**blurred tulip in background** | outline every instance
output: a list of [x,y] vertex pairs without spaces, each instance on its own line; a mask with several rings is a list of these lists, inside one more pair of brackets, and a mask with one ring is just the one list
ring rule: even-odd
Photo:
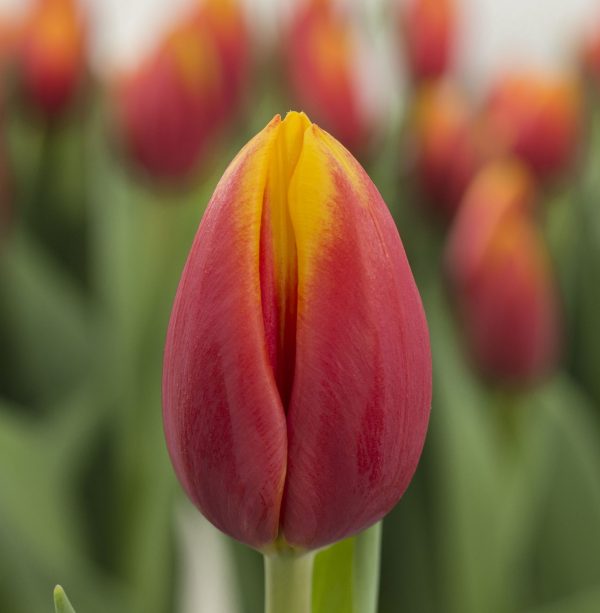
[[249,40],[241,8],[233,0],[221,3],[205,0],[177,24],[156,49],[136,70],[122,78],[117,87],[116,100],[120,131],[126,148],[136,163],[154,178],[172,181],[188,178],[196,171],[218,135],[231,121],[234,113],[239,107],[243,86],[248,77]]
[[404,48],[404,56],[408,70],[414,81],[420,81],[438,78],[446,74],[452,69],[457,39],[458,6],[456,0],[408,0],[398,2],[399,10],[400,29]]
[[449,219],[454,215],[466,188],[481,162],[482,153],[480,149],[473,111],[467,98],[460,90],[459,86],[449,81],[441,80],[424,83],[417,91],[413,103],[412,127],[415,150],[415,167],[420,189],[432,210],[444,218]]
[[222,120],[226,121],[231,113],[237,110],[249,81],[254,50],[249,29],[240,0],[195,0],[201,4],[196,18],[214,39],[221,65],[220,74],[222,81],[222,91],[220,101],[220,109]]
[[282,40],[286,60],[285,67],[291,91],[292,105],[305,111],[321,126],[339,140],[356,155],[364,153],[370,141],[370,131],[369,119],[361,97],[358,64],[359,48],[349,15],[343,11],[341,5],[330,0],[300,0],[287,33]]
[[19,43],[18,58],[19,77],[28,102],[43,115],[50,118],[59,116],[73,103],[85,78],[87,58],[87,27],[78,0],[36,0],[24,23]]
[[299,113],[289,113],[283,122],[277,117],[234,159],[217,188],[198,231],[182,277],[172,313],[165,352],[163,390],[165,434],[174,467],[188,495],[208,519],[227,534],[265,552],[288,546],[298,550],[315,549],[364,530],[391,510],[410,482],[424,443],[431,398],[431,369],[428,331],[419,296],[397,230],[379,193],[357,161],[334,139]]
[[597,86],[600,85],[600,26],[591,29],[583,41],[581,52],[581,58],[584,71],[587,76],[593,79]]
[[0,15],[0,240],[7,229],[11,213],[10,208],[10,182],[9,161],[6,150],[7,146],[6,139],[6,110],[9,82],[9,72],[14,51],[15,27],[10,21]]
[[477,367],[493,379],[509,384],[526,384],[536,382],[556,368],[559,353],[560,333],[559,298],[549,255],[540,231],[536,226],[534,212],[536,189],[528,170],[518,161],[496,161],[482,169],[469,188],[453,225],[446,254],[446,267],[467,343]]
[[569,74],[553,74],[529,71],[520,71],[506,74],[496,81],[490,92],[485,111],[485,120],[491,147],[502,153],[511,153],[519,157],[542,179],[549,179],[561,176],[572,167],[579,143],[582,118],[582,105],[581,94],[577,80]]

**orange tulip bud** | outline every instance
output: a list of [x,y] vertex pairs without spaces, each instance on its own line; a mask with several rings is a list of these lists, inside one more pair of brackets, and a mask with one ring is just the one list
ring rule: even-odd
[[20,72],[24,90],[28,98],[37,109],[47,116],[55,116],[61,114],[73,101],[84,79],[86,58],[86,37],[82,14],[75,0],[38,0],[24,25],[19,55]]
[[560,330],[557,291],[548,254],[540,232],[535,224],[533,213],[535,194],[533,179],[523,165],[516,161],[497,161],[482,169],[468,189],[451,231],[445,259],[446,267],[469,349],[477,366],[490,377],[511,384],[524,384],[533,382],[552,371],[558,359]]
[[163,410],[166,440],[176,472],[190,498],[213,524],[233,537],[261,550],[287,545],[300,550],[315,549],[362,530],[385,515],[403,494],[417,465],[425,437],[431,397],[431,365],[427,327],[421,303],[397,230],[379,193],[357,161],[339,143],[301,114],[290,112],[283,122],[277,117],[240,151],[219,183],[198,230],[180,282],[168,330],[164,361]]
[[452,64],[454,52],[457,8],[455,0],[409,0],[405,10],[401,14],[401,28],[405,44],[406,59],[409,71],[416,81],[439,78],[448,72]]
[[485,114],[485,120],[491,142],[501,152],[514,154],[526,162],[535,173],[542,178],[547,178],[565,171],[572,162],[579,139],[582,109],[581,96],[577,82],[567,77],[553,76],[525,72],[507,75],[496,83],[490,95]]
[[480,153],[470,110],[467,101],[452,83],[437,80],[424,85],[418,93],[415,102],[413,124],[416,152],[416,170],[421,189],[432,209],[447,218],[451,218],[457,209],[466,188],[480,164]]
[[321,125],[355,153],[360,152],[366,147],[369,135],[368,120],[360,99],[356,56],[358,49],[349,21],[329,0],[306,0],[295,16],[285,43],[287,67],[294,104],[313,116]]

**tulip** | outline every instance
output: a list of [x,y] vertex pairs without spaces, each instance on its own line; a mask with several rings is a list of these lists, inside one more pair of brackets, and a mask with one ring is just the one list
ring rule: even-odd
[[369,130],[367,114],[360,96],[357,63],[357,41],[354,37],[347,18],[339,12],[330,0],[306,0],[295,15],[285,43],[287,70],[292,97],[295,105],[305,109],[308,114],[314,116],[321,125],[353,152],[360,153],[367,149]]
[[174,29],[152,57],[133,73],[124,77],[119,86],[117,97],[120,127],[127,149],[137,163],[152,176],[161,179],[175,179],[189,175],[196,169],[216,130],[222,84],[222,73],[217,49],[211,36],[193,20],[185,20]]
[[447,219],[453,216],[470,181],[479,166],[481,155],[469,107],[465,98],[453,84],[443,81],[435,81],[424,85],[418,93],[415,101],[413,126],[416,150],[416,171],[421,189],[433,210]]
[[480,171],[466,193],[452,228],[445,256],[445,264],[470,351],[477,366],[489,377],[511,385],[532,384],[552,371],[558,359],[560,340],[558,293],[547,250],[534,219],[535,188],[532,176],[520,162],[503,160],[492,163]]
[[214,0],[209,0],[181,21],[168,35],[152,56],[132,73],[122,78],[117,88],[116,96],[118,119],[125,146],[140,167],[157,179],[174,180],[188,177],[196,170],[214,142],[216,136],[235,109],[245,77],[246,65],[245,32],[241,14],[234,2],[226,2],[216,7]]
[[5,134],[6,130],[6,100],[7,96],[6,87],[7,75],[8,67],[13,58],[14,46],[15,29],[10,22],[0,18],[0,239],[2,238],[9,224],[11,214],[11,210],[9,205],[11,188],[11,184]]
[[448,72],[452,64],[454,52],[457,8],[455,0],[409,0],[406,10],[401,15],[401,28],[405,44],[406,59],[409,71],[415,81],[419,81],[439,78]]
[[222,64],[221,75],[223,90],[221,101],[221,112],[224,117],[228,117],[236,108],[248,80],[250,66],[251,44],[249,31],[243,11],[237,0],[204,0],[200,5],[196,18],[200,23],[200,27],[204,27],[213,37]]
[[20,73],[24,90],[29,100],[40,112],[49,117],[59,116],[72,103],[83,81],[85,74],[85,65],[86,39],[83,18],[75,0],[38,0],[25,23],[19,54]]
[[581,59],[583,68],[587,76],[591,78],[596,84],[600,83],[600,27],[596,27],[595,29],[591,30],[583,42],[581,53]]
[[430,410],[431,366],[427,327],[422,306],[398,233],[383,200],[361,166],[335,139],[300,114],[290,112],[282,122],[278,116],[239,152],[219,183],[198,230],[179,285],[168,330],[164,360],[163,413],[167,445],[177,474],[190,499],[215,526],[234,538],[262,551],[286,548],[296,551],[312,550],[361,531],[388,512],[407,488],[422,451]]
[[582,108],[580,91],[576,82],[568,77],[523,72],[507,75],[498,81],[492,89],[485,114],[485,119],[489,133],[489,140],[494,143],[500,152],[516,155],[526,162],[538,177],[546,179],[566,171],[573,161],[580,134]]

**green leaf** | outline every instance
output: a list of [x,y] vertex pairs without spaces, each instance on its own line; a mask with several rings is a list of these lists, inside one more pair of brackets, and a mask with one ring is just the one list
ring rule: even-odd
[[579,592],[567,598],[545,605],[541,607],[529,610],[527,613],[597,613],[600,609],[600,586]]
[[376,613],[379,587],[381,536],[381,521],[358,535],[339,542],[320,552],[316,557],[313,575],[313,613],[328,613],[334,611],[338,613]]
[[313,578],[313,613],[326,613],[334,611],[340,613],[354,613],[353,604],[353,573],[356,538],[352,537],[339,542],[318,553],[316,557]]
[[82,296],[68,277],[26,233],[16,231],[0,260],[0,335],[3,348],[0,387],[8,391],[10,396],[30,405],[47,398],[56,398],[84,375],[90,363],[90,341],[85,304]]
[[54,589],[53,595],[54,599],[55,613],[76,613],[70,602],[65,592],[61,586],[57,585]]

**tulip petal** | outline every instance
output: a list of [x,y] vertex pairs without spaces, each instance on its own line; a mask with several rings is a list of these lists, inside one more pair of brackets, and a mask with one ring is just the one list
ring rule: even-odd
[[414,473],[425,437],[431,402],[431,362],[427,326],[419,296],[395,225],[379,193],[359,164],[338,142],[314,125],[305,131],[303,148],[289,187],[289,206],[298,252],[298,301],[295,374],[287,416],[288,438],[288,465],[281,521],[283,536],[290,545],[302,548],[320,547],[358,531],[380,519],[398,501]]
[[219,184],[199,228],[178,289],[167,337],[163,386],[164,425],[167,443],[176,472],[190,498],[213,524],[234,538],[258,548],[274,541],[278,535],[280,506],[283,491],[287,448],[285,417],[269,360],[261,307],[260,262],[261,219],[270,152],[279,122],[278,117],[241,151]]

